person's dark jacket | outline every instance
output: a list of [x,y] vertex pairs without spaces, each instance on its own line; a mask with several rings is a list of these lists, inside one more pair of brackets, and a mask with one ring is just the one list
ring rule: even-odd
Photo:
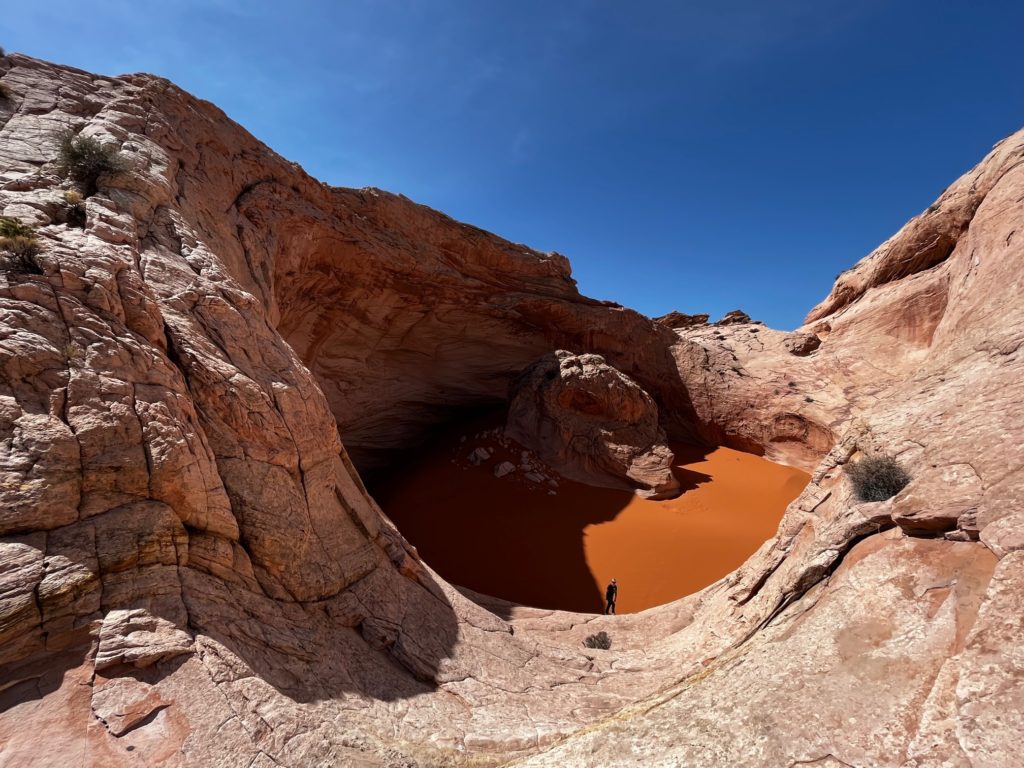
[[606,599],[608,602],[612,602],[616,600],[617,594],[617,584],[609,584],[606,591]]

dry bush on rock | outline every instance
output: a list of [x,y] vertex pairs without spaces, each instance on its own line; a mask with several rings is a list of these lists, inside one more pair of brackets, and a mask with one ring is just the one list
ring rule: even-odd
[[909,483],[911,478],[904,468],[891,456],[881,454],[866,457],[855,463],[848,464],[845,470],[852,484],[856,497],[863,502],[883,501],[896,495]]
[[608,650],[611,646],[611,639],[606,631],[601,631],[593,635],[588,636],[584,642],[584,644],[587,648]]
[[34,274],[43,274],[35,258],[40,251],[34,229],[11,217],[0,217],[0,270],[8,272],[16,272]]
[[57,168],[62,175],[75,183],[86,198],[97,192],[99,179],[103,176],[117,175],[127,169],[127,160],[115,146],[102,144],[97,138],[76,135],[70,129],[57,134],[56,139],[58,154]]

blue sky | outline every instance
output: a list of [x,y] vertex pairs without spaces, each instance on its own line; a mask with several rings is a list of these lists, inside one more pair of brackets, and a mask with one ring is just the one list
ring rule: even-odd
[[582,292],[656,315],[674,309],[718,315],[738,307],[778,328],[792,328],[827,293],[834,278],[921,210],[1001,138],[1024,125],[1024,2],[981,3],[807,0],[688,2],[421,0],[345,0],[310,2],[119,0],[89,4],[50,0],[5,8],[1,42],[5,48],[103,73],[154,72],[215,103],[274,149],[330,184],[388,188],[518,242],[569,255]]

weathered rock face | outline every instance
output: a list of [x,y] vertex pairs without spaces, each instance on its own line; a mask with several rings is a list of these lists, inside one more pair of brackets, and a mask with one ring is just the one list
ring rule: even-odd
[[[1022,689],[1007,682],[1020,672],[1021,660],[996,648],[1019,647],[1024,637],[1019,621],[994,617],[1022,595],[1009,588],[1008,575],[1023,544],[1021,458],[1024,315],[1017,310],[1024,287],[1024,249],[1018,231],[1024,196],[1024,131],[1001,142],[981,164],[953,185],[940,201],[840,279],[829,300],[810,314],[800,334],[813,334],[821,341],[812,355],[792,355],[791,336],[762,328],[690,329],[679,333],[706,350],[698,357],[687,344],[676,351],[699,418],[720,424],[729,435],[749,436],[779,458],[801,459],[785,435],[821,428],[839,437],[781,523],[778,537],[728,580],[733,602],[744,611],[766,597],[772,619],[714,665],[713,679],[685,680],[643,715],[613,721],[526,764],[628,765],[621,755],[641,755],[649,763],[764,765],[982,766],[1020,763],[1024,754],[1008,735],[1020,725],[1015,714],[996,726],[996,711],[1018,713],[1024,705]],[[857,504],[841,467],[859,452],[894,454],[914,477],[905,490],[885,503]],[[770,411],[785,408],[794,415],[786,431],[766,434],[755,404]],[[849,588],[852,600],[827,630],[823,622]],[[896,587],[901,596],[879,605],[879,591]],[[898,548],[880,560],[880,538]],[[749,694],[759,690],[774,691],[770,702]],[[801,694],[778,696],[799,680]],[[924,248],[921,242],[942,242],[940,252]],[[781,671],[787,683],[765,684]],[[916,615],[929,623],[910,630]],[[695,724],[672,731],[668,722]],[[870,691],[870,701],[858,699],[857,691]],[[841,682],[853,671],[860,682]],[[907,646],[910,636],[926,645]],[[945,559],[964,556],[962,566]]]
[[598,354],[576,355],[563,349],[534,361],[513,383],[505,433],[532,451],[565,477],[596,485],[628,488],[647,498],[668,498],[679,494],[680,484],[672,472],[673,454],[658,423],[658,409],[652,398],[634,381],[610,366]]
[[[837,314],[863,296],[870,290],[928,270],[949,260],[955,250],[961,245],[981,206],[996,188],[1005,185],[1005,176],[1012,173],[1019,158],[1019,144],[1016,134],[998,144],[984,162],[949,186],[937,201],[854,267],[840,275],[828,297],[808,314],[805,322],[810,323]],[[909,322],[908,313],[918,311],[908,307],[901,317],[901,324],[907,332],[922,333],[921,324],[926,328],[934,325],[925,320],[920,323]]]
[[[602,354],[609,362],[641,383],[660,405],[667,427],[682,437],[700,433],[669,349],[675,338],[671,331],[630,310],[585,298],[577,292],[566,258],[508,242],[398,196],[376,190],[318,190],[311,200],[306,178],[298,194],[284,181],[260,181],[236,200],[249,259],[256,259],[271,276],[267,293],[274,325],[319,379],[348,450],[360,470],[378,466],[397,450],[407,449],[460,409],[504,404],[512,377],[540,356],[560,347]],[[224,194],[224,207],[232,206],[233,188]],[[226,242],[236,238],[233,228],[220,234]]]
[[677,311],[672,311],[665,315],[654,318],[655,322],[670,328],[679,328],[703,325],[707,325],[709,318],[709,314],[688,314]]
[[720,319],[713,324],[717,326],[724,326],[754,324],[763,325],[760,321],[755,321],[745,312],[737,309],[727,313]]
[[785,340],[784,345],[791,354],[798,356],[806,356],[812,353],[820,347],[821,340],[817,334],[806,332],[795,332]]
[[[789,335],[745,322],[672,331],[632,312],[579,297],[562,258],[513,245],[391,194],[326,188],[260,144],[216,109],[151,76],[101,77],[15,55],[0,59],[0,211],[39,228],[38,272],[0,272],[0,761],[10,765],[479,765],[519,758],[536,764],[994,766],[1021,765],[1024,467],[1024,237],[1024,132],[1008,138],[926,212],[843,278],[801,331],[821,341],[812,355],[792,354]],[[559,347],[598,354],[652,395],[667,431],[730,442],[814,469],[811,482],[786,513],[777,535],[734,574],[696,595],[632,617],[587,616],[529,609],[458,591],[433,574],[368,497],[337,433],[366,467],[417,437],[444,409],[501,401],[512,375]],[[119,145],[133,167],[85,201],[85,227],[69,217],[47,136],[65,126]],[[894,452],[914,478],[898,497],[870,505],[854,500],[842,469],[852,456]],[[604,629],[614,640],[610,651],[584,649],[583,638]]]

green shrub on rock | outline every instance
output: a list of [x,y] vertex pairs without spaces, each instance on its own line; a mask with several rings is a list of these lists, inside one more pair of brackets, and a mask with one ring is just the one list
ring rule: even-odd
[[66,223],[71,227],[84,228],[86,223],[86,211],[82,194],[76,190],[68,190],[64,192],[65,210],[64,209]]
[[0,217],[0,271],[39,274],[43,273],[35,258],[39,254],[40,250],[34,229],[11,217]]
[[13,238],[18,237],[35,238],[35,229],[29,225],[24,224],[17,219],[12,217],[0,217],[0,237],[5,238]]
[[86,198],[96,193],[99,179],[105,175],[115,175],[127,170],[127,160],[115,146],[103,144],[96,138],[77,135],[71,130],[60,132],[56,137],[58,153],[57,168],[62,175],[76,184]]

